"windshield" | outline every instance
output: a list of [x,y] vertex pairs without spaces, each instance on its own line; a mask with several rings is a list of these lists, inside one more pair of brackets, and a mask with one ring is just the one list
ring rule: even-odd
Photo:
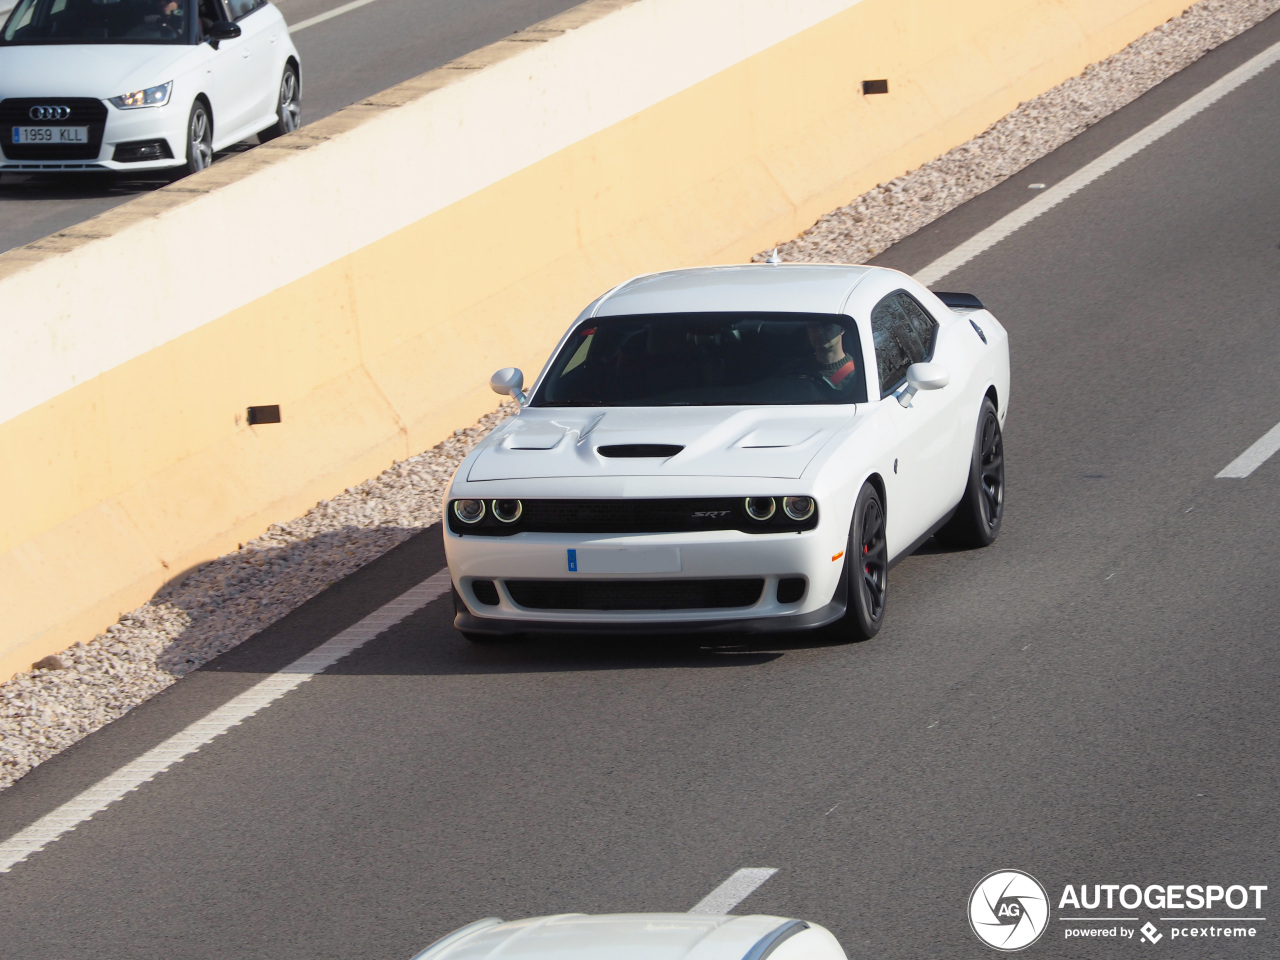
[[867,401],[857,326],[848,316],[794,313],[691,313],[646,315],[593,319],[582,323],[564,344],[531,402],[532,406],[617,406],[835,404]]
[[189,29],[192,0],[20,0],[5,25],[0,43],[8,45],[33,44],[169,43],[189,43]]

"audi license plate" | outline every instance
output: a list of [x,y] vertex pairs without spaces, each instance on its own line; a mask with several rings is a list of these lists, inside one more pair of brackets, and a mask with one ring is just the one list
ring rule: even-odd
[[84,144],[88,142],[88,126],[13,126],[12,131],[12,143],[17,144]]

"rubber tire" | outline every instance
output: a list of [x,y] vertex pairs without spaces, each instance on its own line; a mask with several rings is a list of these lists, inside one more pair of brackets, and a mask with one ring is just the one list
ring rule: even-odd
[[[870,483],[863,485],[856,502],[847,545],[844,570],[847,581],[847,606],[845,615],[832,626],[833,633],[844,641],[864,641],[874,637],[882,626],[887,605],[888,585],[888,557],[885,537],[886,519],[884,505],[876,488]],[[869,581],[879,582],[878,605],[869,586]],[[869,524],[878,525],[878,534],[868,529]],[[875,570],[868,569],[868,559],[874,564]],[[872,542],[869,549],[865,548],[869,538]]]
[[[212,117],[208,107],[202,100],[198,99],[193,104],[186,129],[185,146],[185,164],[172,171],[172,178],[176,180],[197,172],[208,167],[212,162]],[[201,141],[207,148],[207,157],[204,150],[193,150],[198,116],[204,117],[202,127],[204,133]]]
[[[1003,517],[1004,497],[1004,470],[1002,434],[996,409],[988,396],[983,402],[978,418],[967,483],[963,496],[952,518],[936,535],[937,540],[945,546],[970,549],[988,546],[997,539]],[[994,447],[994,461],[984,464],[984,435],[988,427],[993,431],[991,437]],[[984,480],[991,479],[993,465],[997,480],[994,491],[984,485]]]
[[[277,119],[275,123],[258,134],[259,143],[264,143],[294,131],[301,125],[300,80],[297,68],[291,63],[286,65],[277,93]],[[287,109],[289,102],[295,105],[296,111],[291,111]]]

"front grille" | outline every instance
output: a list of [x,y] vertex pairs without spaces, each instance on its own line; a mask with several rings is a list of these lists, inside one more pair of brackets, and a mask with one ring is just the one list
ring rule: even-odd
[[[100,100],[88,98],[44,97],[40,98],[11,98],[0,101],[0,146],[6,158],[13,160],[47,161],[52,160],[96,160],[101,148],[108,111],[107,106]],[[84,144],[13,144],[13,126],[88,126],[88,142]],[[55,122],[32,120],[29,114],[30,107],[39,105],[56,105],[70,107],[70,116]]]
[[805,521],[798,522],[787,519],[780,506],[769,521],[757,522],[746,516],[743,498],[524,500],[518,523],[504,524],[493,519],[491,510],[487,509],[484,521],[475,525],[468,525],[459,520],[452,509],[448,509],[448,521],[451,532],[461,535],[507,536],[522,532],[592,534],[657,533],[734,530],[750,533],[782,533],[813,529],[817,525],[818,511]]
[[764,586],[763,578],[739,579],[636,581],[612,580],[506,580],[505,584],[513,600],[523,608],[550,610],[662,610],[730,608],[751,606],[759,600]]

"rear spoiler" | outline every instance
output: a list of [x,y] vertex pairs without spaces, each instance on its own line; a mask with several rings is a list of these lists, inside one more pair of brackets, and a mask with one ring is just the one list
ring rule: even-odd
[[979,298],[972,294],[956,292],[935,292],[935,295],[947,306],[952,309],[981,310],[985,308]]

